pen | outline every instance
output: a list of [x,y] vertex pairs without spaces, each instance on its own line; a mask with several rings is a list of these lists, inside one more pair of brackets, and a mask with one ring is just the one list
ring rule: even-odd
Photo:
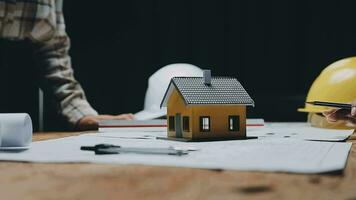
[[166,148],[157,148],[151,147],[153,148],[147,147],[124,147],[108,144],[97,144],[99,145],[91,146],[83,146],[82,145],[81,150],[90,151],[94,151],[96,155],[111,154],[129,153],[144,154],[152,154],[177,155],[179,156],[188,154],[187,150],[176,149],[172,147]]
[[313,101],[311,102],[307,102],[305,103],[310,104],[318,106],[322,106],[333,107],[342,109],[351,110],[353,106],[352,104],[341,103],[331,102],[317,101]]

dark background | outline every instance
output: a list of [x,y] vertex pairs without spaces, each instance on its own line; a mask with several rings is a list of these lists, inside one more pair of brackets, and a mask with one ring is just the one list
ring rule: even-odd
[[68,34],[72,40],[71,54],[76,77],[81,83],[85,90],[90,103],[101,113],[113,114],[130,112],[134,113],[142,109],[147,83],[147,78],[158,69],[168,64],[178,62],[187,62],[203,68],[210,68],[213,75],[225,75],[237,77],[255,101],[257,107],[248,109],[248,117],[263,118],[267,121],[301,121],[306,119],[306,114],[296,112],[297,108],[302,107],[310,85],[324,67],[341,58],[356,55],[356,11],[355,13],[356,1],[327,1],[285,0],[265,1],[249,0],[245,1],[235,0],[127,0],[99,2],[95,1],[73,1],[67,0],[63,2]]

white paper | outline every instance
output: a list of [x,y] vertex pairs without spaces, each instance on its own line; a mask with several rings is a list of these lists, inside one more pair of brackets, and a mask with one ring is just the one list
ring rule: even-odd
[[[325,129],[312,127],[307,123],[264,123],[264,126],[247,126],[247,136],[252,137],[257,137],[260,139],[276,139],[283,138],[288,139],[288,138],[304,140],[329,141],[343,141],[347,139],[355,130],[345,130]],[[164,127],[146,127],[144,128],[105,128],[99,129],[102,137],[132,137],[134,138],[139,137],[154,138],[150,132],[159,133],[158,137],[167,137],[167,129]],[[254,124],[261,124],[261,121],[259,121]],[[120,136],[117,136],[117,132],[121,134]]]
[[[166,119],[162,119],[142,120],[138,120],[134,119],[136,120],[100,120],[99,123],[99,131],[101,132],[105,132],[116,131],[123,128],[141,128],[143,127],[148,129],[146,130],[153,130],[156,128],[160,128],[164,127],[166,129],[167,120]],[[265,123],[263,119],[247,119],[246,122],[247,127],[253,127],[251,128],[258,127],[262,127],[266,124]]]
[[[128,139],[116,137],[108,137],[109,135],[99,133],[95,134],[89,134],[53,140],[34,142],[29,150],[17,153],[0,152],[0,160],[39,162],[53,163],[82,162],[119,164],[136,164],[166,166],[198,168],[211,169],[238,170],[286,172],[301,173],[319,173],[340,170],[344,169],[351,146],[351,143],[341,143],[309,141],[286,139],[261,140],[257,139],[251,140],[239,140],[204,142],[189,142],[189,143],[173,141],[150,139]],[[118,145],[125,147],[168,147],[191,148],[198,149],[184,156],[135,154],[101,155],[96,155],[92,152],[80,150],[80,146],[94,145],[101,143],[108,143]],[[146,134],[158,136],[164,132],[140,132],[117,132],[115,136],[137,136]]]
[[246,123],[247,127],[262,127],[266,124],[265,123],[264,119],[258,118],[248,118],[247,120],[246,118]]
[[27,148],[30,144],[32,140],[32,134],[33,132],[32,127],[32,123],[31,119],[29,115],[25,113],[2,113],[1,112],[0,117],[1,130],[0,128],[1,135],[0,133],[1,138],[0,149],[11,148]]
[[327,129],[311,127],[309,123],[266,123],[265,127],[247,127],[247,135],[257,137],[260,139],[265,139],[288,138],[305,140],[328,141],[342,141],[346,140],[349,136],[353,134],[354,130],[347,130]]

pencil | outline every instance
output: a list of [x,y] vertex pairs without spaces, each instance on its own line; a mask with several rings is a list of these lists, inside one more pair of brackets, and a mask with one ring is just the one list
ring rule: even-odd
[[318,101],[315,101],[311,102],[307,102],[305,103],[310,104],[318,106],[322,106],[333,107],[343,109],[351,110],[352,108],[352,104],[341,103],[331,102]]

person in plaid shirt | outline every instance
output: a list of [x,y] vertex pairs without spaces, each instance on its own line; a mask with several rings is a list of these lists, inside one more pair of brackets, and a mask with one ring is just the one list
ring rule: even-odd
[[[44,91],[53,95],[58,106],[58,111],[66,120],[73,129],[84,130],[96,129],[98,126],[98,120],[103,119],[133,119],[133,114],[109,115],[99,115],[90,105],[86,99],[84,91],[73,75],[73,70],[71,66],[71,60],[68,54],[70,46],[70,40],[65,31],[65,24],[62,9],[63,0],[0,0],[0,48],[5,48],[0,55],[5,55],[10,53],[11,46],[25,43],[31,47],[25,50],[30,52],[24,54],[32,55],[33,61],[40,80],[39,84]],[[0,63],[0,68],[6,65],[6,59]],[[21,55],[17,55],[17,59],[21,59]]]

